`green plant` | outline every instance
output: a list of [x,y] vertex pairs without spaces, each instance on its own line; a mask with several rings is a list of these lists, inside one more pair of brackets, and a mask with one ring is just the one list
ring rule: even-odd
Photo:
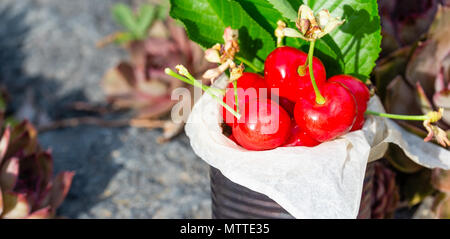
[[156,16],[157,10],[155,6],[147,4],[142,5],[135,13],[125,4],[120,3],[113,6],[112,10],[113,16],[116,22],[126,29],[126,31],[118,33],[117,34],[115,39],[116,43],[126,43],[135,40],[142,40],[146,38],[148,30]]
[[131,110],[132,114],[128,124],[135,127],[152,128],[164,128],[164,135],[157,140],[162,141],[168,140],[178,134],[183,128],[184,123],[175,123],[166,117],[177,101],[171,99],[171,94],[174,89],[184,86],[183,83],[164,74],[164,67],[169,66],[173,67],[179,63],[185,64],[196,77],[212,66],[203,59],[203,51],[199,46],[189,41],[183,28],[179,26],[174,20],[167,17],[168,1],[161,1],[159,5],[144,4],[139,7],[135,13],[127,6],[123,4],[117,4],[112,9],[113,16],[117,23],[126,29],[126,31],[114,33],[97,43],[101,47],[113,42],[120,44],[129,54],[129,59],[121,61],[114,67],[105,72],[101,85],[108,101],[114,110]]

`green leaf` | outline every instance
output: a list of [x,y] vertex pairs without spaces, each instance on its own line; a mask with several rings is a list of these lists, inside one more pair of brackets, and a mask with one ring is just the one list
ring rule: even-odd
[[166,20],[168,16],[169,7],[170,7],[169,1],[162,1],[160,5],[158,5],[157,10],[157,18],[161,20]]
[[[323,61],[327,69],[328,76],[344,73],[353,75],[363,80],[369,77],[381,50],[381,28],[377,2],[376,0],[336,0],[332,1],[328,0],[306,0],[302,3],[309,5],[316,13],[322,9],[328,9],[332,15],[346,20],[346,23],[333,32],[328,36],[318,41],[316,47],[318,52],[317,56]],[[274,8],[278,10],[284,17],[288,18],[291,22],[295,22],[297,17],[292,14],[292,10],[288,10],[288,1],[284,0],[265,0],[273,3]]]
[[116,4],[115,6],[114,4],[112,11],[114,19],[117,23],[121,25],[129,31],[133,33],[134,34],[138,32],[138,24],[131,9],[126,5],[124,4]]
[[230,26],[234,29],[239,29],[239,37],[241,52],[238,54],[250,61],[258,67],[262,68],[264,60],[275,47],[275,43],[273,34],[269,32],[252,18],[238,3],[231,0],[171,0],[171,8],[170,15],[179,20],[185,25],[190,39],[198,43],[206,48],[210,48],[216,43],[223,43],[222,35],[225,28]]
[[150,27],[155,17],[156,13],[156,7],[148,4],[143,4],[139,9],[138,24],[137,22],[136,30],[138,34],[139,38],[145,38],[148,30]]
[[271,5],[271,4],[264,0],[263,1],[259,0],[232,0],[235,2],[239,3],[244,10],[261,26],[269,33],[273,34],[274,30],[277,26],[277,21],[285,18]]
[[281,13],[282,13],[282,15],[288,19],[289,19],[294,22],[297,18],[298,15],[296,9],[295,10],[289,2],[290,1],[284,0],[267,0],[271,5]]
[[[207,0],[193,1],[171,0],[172,5],[171,16],[183,22],[191,39],[207,48],[218,42],[222,42],[223,29],[230,25],[234,28],[244,29],[247,34],[240,34],[241,51],[243,57],[253,62],[260,67],[265,58],[275,47],[274,31],[278,20],[283,20],[288,23],[289,27],[294,28],[297,17],[297,11],[300,5],[306,3],[316,12],[323,9],[328,9],[332,15],[345,19],[346,23],[330,34],[319,40],[316,44],[316,56],[320,58],[326,67],[328,77],[339,74],[351,74],[363,80],[368,78],[373,68],[381,50],[381,27],[378,12],[377,0],[288,0]],[[309,43],[299,39],[288,38],[285,44],[307,51]]]
[[[246,12],[261,26],[268,32],[271,33],[275,41],[274,31],[277,27],[277,21],[282,20],[286,22],[290,27],[295,28],[295,22],[291,22],[288,18],[284,17],[278,10],[274,8],[272,4],[271,5],[272,0],[233,0],[239,3]],[[297,47],[301,47],[300,46],[307,43],[302,40],[297,38],[285,38],[286,45]],[[293,7],[290,4],[286,2],[283,7],[287,8],[290,7],[293,12],[289,15],[296,14]],[[281,0],[284,2],[286,0]],[[272,2],[277,2],[276,0]]]

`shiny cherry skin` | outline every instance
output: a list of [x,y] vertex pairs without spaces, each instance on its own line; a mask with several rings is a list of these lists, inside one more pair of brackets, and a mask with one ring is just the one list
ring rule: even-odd
[[294,116],[295,102],[294,102],[283,97],[279,97],[279,105],[292,117]]
[[[270,53],[265,62],[264,73],[264,77],[267,83],[270,88],[279,88],[279,95],[295,102],[298,98],[300,96],[313,90],[309,72],[309,67],[305,68],[305,76],[300,76],[298,72],[299,66],[304,65],[307,59],[308,55],[300,50],[290,47],[284,46],[286,47],[280,47],[276,49],[271,53]],[[313,70],[316,82],[319,87],[326,82],[326,74],[325,67],[319,59],[314,57],[313,62]]]
[[[255,99],[260,97],[260,88],[265,90],[268,88],[265,82],[263,77],[257,74],[245,72],[237,81],[238,94],[239,108],[242,109],[249,100]],[[231,82],[227,87],[225,96],[223,98],[224,102],[235,110],[236,110],[234,88]],[[237,120],[232,113],[231,113],[222,106],[222,115],[224,122],[231,126],[235,124]]]
[[355,98],[350,91],[339,83],[326,83],[319,89],[325,100],[325,104],[317,104],[315,100],[311,100],[309,97],[305,98],[301,98],[297,101],[294,113],[295,119],[300,128],[308,134],[314,139],[320,142],[332,140],[347,133],[352,127],[355,121],[357,114],[357,106]]
[[301,130],[300,126],[299,126],[295,124],[292,128],[291,126],[291,131],[290,136],[286,142],[283,146],[284,147],[293,147],[298,146],[313,147],[319,145],[320,143],[307,134],[305,131]]
[[234,136],[232,135],[234,134],[232,134],[228,136],[229,139],[236,143],[236,140]]
[[255,99],[249,101],[246,105],[245,112],[238,121],[238,123],[233,126],[232,133],[237,143],[246,149],[256,151],[268,150],[276,148],[284,144],[289,137],[291,125],[291,120],[287,112],[275,102],[269,99]]
[[355,97],[357,105],[358,114],[355,122],[351,130],[352,131],[359,130],[363,128],[364,122],[364,115],[367,109],[367,105],[370,98],[370,92],[366,85],[361,81],[353,76],[345,75],[338,75],[328,79],[328,82],[336,82],[340,83],[349,89]]

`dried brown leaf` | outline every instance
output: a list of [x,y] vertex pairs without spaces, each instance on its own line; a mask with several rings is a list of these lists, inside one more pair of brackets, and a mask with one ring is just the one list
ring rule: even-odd
[[0,169],[0,187],[5,191],[11,191],[15,187],[17,182],[19,178],[19,158],[13,157],[14,158],[7,159],[3,164]]

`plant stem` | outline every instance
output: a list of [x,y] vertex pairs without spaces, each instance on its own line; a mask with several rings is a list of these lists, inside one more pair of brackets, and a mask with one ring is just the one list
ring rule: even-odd
[[239,112],[238,93],[237,84],[237,80],[235,81],[233,81],[233,85],[235,98],[236,112],[240,113]]
[[[201,83],[194,78],[190,73],[186,71],[185,74],[185,75],[191,83],[190,84],[192,85],[200,88],[206,92],[207,91],[211,88]],[[182,75],[181,77],[183,77]]]
[[169,68],[166,68],[165,71],[166,74],[178,79],[186,83],[199,88],[206,92],[208,91],[212,91],[219,94],[224,95],[225,93],[225,91],[217,88],[210,87],[199,82],[194,78],[190,75],[193,78],[189,79],[176,73]]
[[283,43],[282,40],[283,42],[282,38],[277,38],[277,48],[282,47],[283,47]]
[[404,115],[392,114],[376,112],[367,110],[365,113],[366,114],[373,115],[386,118],[402,120],[419,121],[424,121],[430,118],[429,117],[428,115]]
[[[188,78],[186,78],[178,74],[171,69],[166,67],[165,72],[166,74],[171,76],[193,86],[198,87],[205,91],[207,93],[215,100],[231,113],[238,119],[240,119],[241,115],[237,112],[233,110],[230,106],[223,102],[223,100],[219,98],[213,93],[211,92],[220,92],[223,96],[224,92],[224,91],[204,85],[197,81],[191,74],[187,74]],[[218,90],[220,91],[215,91]]]
[[314,75],[313,66],[313,57],[314,53],[315,41],[311,41],[311,42],[308,55],[308,60],[310,76],[311,80],[316,96],[316,103],[321,105],[325,103],[325,99],[321,94],[317,86]]
[[243,57],[238,56],[234,57],[241,62],[248,66],[253,70],[258,73],[263,71],[263,70],[259,68],[249,61],[243,58]]

